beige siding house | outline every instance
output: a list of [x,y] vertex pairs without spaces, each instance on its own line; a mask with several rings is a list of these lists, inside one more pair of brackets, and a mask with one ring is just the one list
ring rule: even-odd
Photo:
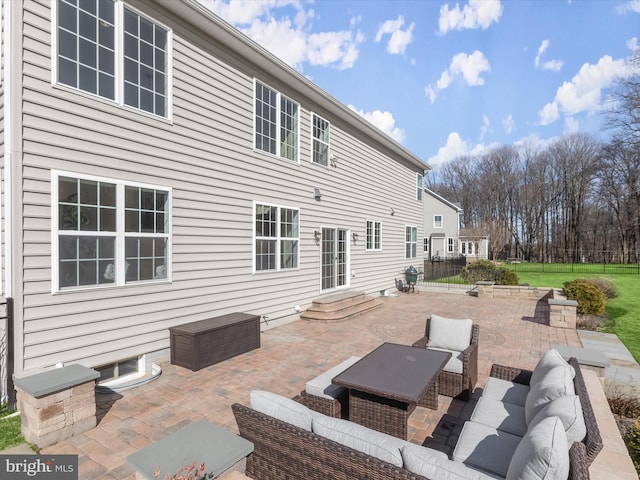
[[314,298],[351,288],[373,294],[394,286],[394,276],[423,255],[418,239],[423,238],[422,177],[427,164],[194,0],[104,0],[98,1],[28,0],[3,2],[2,73],[2,240],[3,295],[15,301],[15,371],[25,373],[72,362],[102,368],[116,376],[145,371],[152,361],[168,358],[169,327],[233,312],[246,312],[269,318],[268,328],[298,318],[296,305],[305,310]]

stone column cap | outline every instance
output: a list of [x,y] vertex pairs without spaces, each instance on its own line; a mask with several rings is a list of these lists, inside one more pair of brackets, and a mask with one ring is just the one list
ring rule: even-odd
[[97,379],[101,375],[97,371],[85,366],[78,364],[73,364],[59,368],[54,368],[35,374],[23,377],[14,377],[14,386],[35,398],[39,398],[49,394],[63,390]]

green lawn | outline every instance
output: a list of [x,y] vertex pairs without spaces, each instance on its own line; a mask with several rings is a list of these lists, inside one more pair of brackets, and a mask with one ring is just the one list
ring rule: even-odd
[[0,405],[0,451],[13,447],[25,442],[25,441],[21,434],[21,429],[20,416],[6,417],[6,405]]
[[526,272],[518,271],[519,282],[535,286],[561,288],[564,282],[579,278],[591,278],[596,277],[605,278],[613,282],[619,290],[618,298],[608,300],[606,312],[612,322],[611,326],[606,330],[610,333],[615,333],[625,345],[636,360],[640,363],[640,276],[633,274],[613,274]]

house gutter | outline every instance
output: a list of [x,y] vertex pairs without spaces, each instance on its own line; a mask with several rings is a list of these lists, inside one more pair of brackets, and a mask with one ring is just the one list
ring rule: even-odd
[[315,103],[325,108],[343,122],[354,127],[362,134],[368,137],[389,151],[409,162],[414,166],[423,170],[431,170],[430,166],[420,158],[316,85],[297,71],[231,25],[219,17],[197,0],[155,0],[155,4],[160,5],[170,12],[182,19],[190,25],[195,26],[209,37],[227,47],[254,65],[266,71],[278,80],[301,93]]

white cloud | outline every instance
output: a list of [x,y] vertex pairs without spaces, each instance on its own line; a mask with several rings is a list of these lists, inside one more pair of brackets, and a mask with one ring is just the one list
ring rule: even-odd
[[616,11],[620,14],[626,14],[630,12],[633,13],[640,13],[640,0],[630,0],[625,4],[621,6],[617,7]]
[[579,131],[579,121],[578,121],[573,117],[569,116],[565,118],[565,133],[575,133]]
[[539,113],[540,125],[547,125],[559,119],[561,111],[565,116],[572,116],[582,112],[594,113],[600,109],[602,89],[609,86],[618,78],[624,78],[631,74],[633,68],[622,59],[616,60],[607,55],[599,59],[596,65],[585,63],[570,82],[564,82],[558,89],[554,100],[546,105]]
[[481,127],[480,128],[480,141],[483,141],[486,134],[490,132],[490,121],[487,115],[485,115],[487,114],[483,115],[483,123]]
[[[366,38],[356,29],[360,21],[360,17],[353,17],[350,21],[350,30],[347,30],[309,34],[311,22],[315,14],[313,9],[305,10],[298,0],[240,0],[225,2],[218,0],[198,0],[204,5],[233,25],[259,44],[288,64],[299,70],[303,70],[303,65],[306,61],[313,65],[329,66],[341,70],[351,68],[358,58],[360,45]],[[276,16],[272,11],[280,9],[282,13]]]
[[637,37],[632,37],[631,39],[626,42],[626,46],[633,52],[639,48],[640,46],[639,42]]
[[468,141],[462,140],[458,132],[452,132],[447,136],[447,141],[445,146],[439,148],[438,153],[427,160],[427,162],[432,168],[436,169],[457,158],[463,156],[479,156],[501,146],[501,144],[496,142],[488,144],[481,143],[473,145]]
[[402,129],[395,126],[395,120],[390,112],[387,111],[383,112],[379,110],[375,110],[371,112],[366,112],[358,109],[351,105],[347,105],[350,109],[357,113],[372,124],[398,142],[401,143],[405,140],[405,131]]
[[391,35],[387,44],[387,52],[391,54],[404,54],[407,47],[413,40],[413,36],[412,32],[415,24],[411,23],[408,28],[403,30],[404,24],[405,22],[403,16],[400,15],[396,20],[387,20],[381,25],[374,40],[379,43],[384,35]]
[[[483,73],[491,70],[490,64],[482,52],[476,50],[470,55],[463,53],[456,54],[452,59],[450,65],[447,70],[443,71],[440,77],[436,82],[435,88],[442,90],[449,87],[456,77],[462,77],[469,86],[480,86],[484,84],[484,79],[479,76]],[[425,93],[433,104],[437,96],[436,91],[433,86],[430,84],[425,87]]]
[[494,22],[497,22],[502,13],[502,6],[500,0],[471,0],[461,10],[458,3],[450,11],[448,3],[444,5],[440,8],[439,29],[440,34],[445,34],[452,30],[475,29],[479,28],[486,29]]
[[563,65],[563,62],[559,60],[550,60],[542,62],[540,61],[543,54],[546,51],[550,44],[549,40],[545,39],[541,43],[534,61],[535,67],[543,70],[560,71]]
[[514,131],[515,127],[515,122],[513,118],[512,114],[510,114],[502,120],[502,124],[504,129],[507,134],[511,134]]

